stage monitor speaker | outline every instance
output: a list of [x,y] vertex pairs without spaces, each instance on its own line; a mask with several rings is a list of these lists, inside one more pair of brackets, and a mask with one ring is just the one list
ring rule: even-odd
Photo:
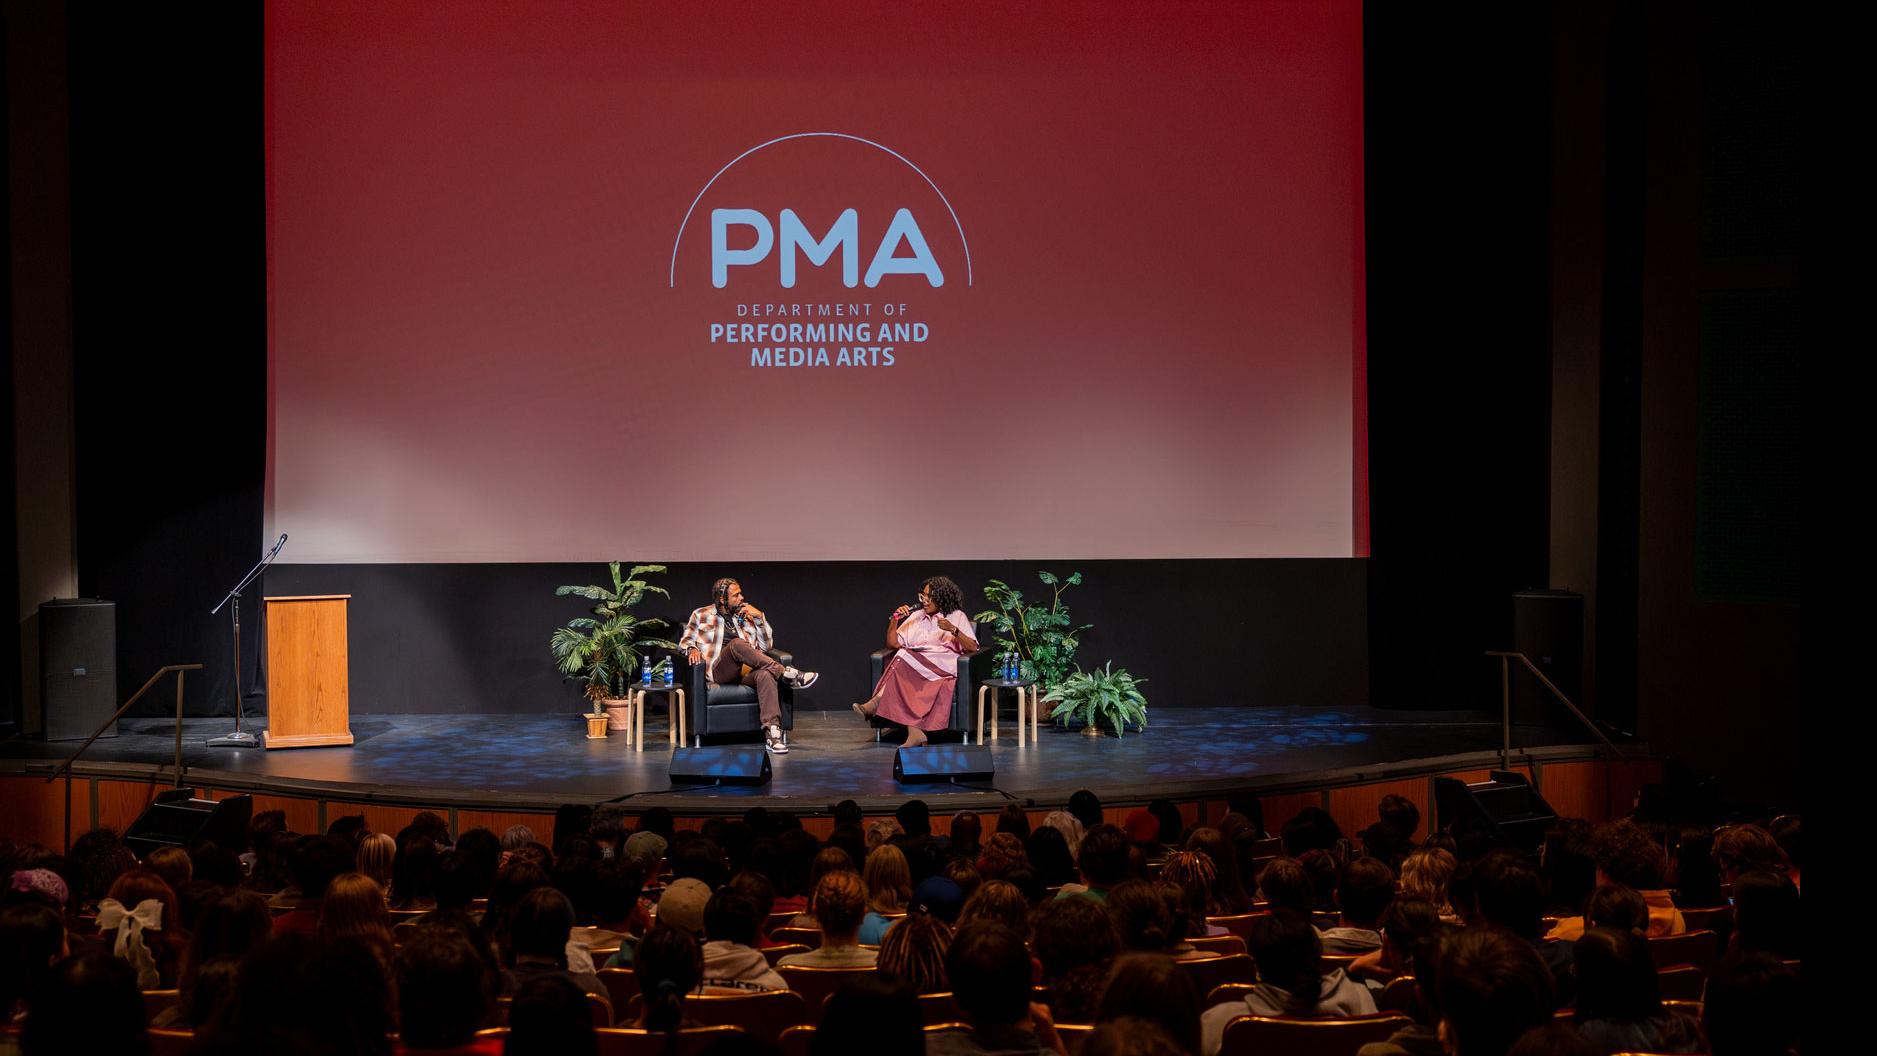
[[897,749],[894,760],[894,779],[903,783],[954,782],[989,782],[994,776],[994,768],[988,747],[946,744]]
[[669,766],[669,775],[672,785],[709,785],[716,784],[754,786],[768,784],[773,776],[768,752],[760,746],[713,746],[715,747],[678,748],[673,751]]
[[232,852],[243,846],[252,812],[252,796],[238,795],[218,800],[197,799],[190,788],[164,790],[126,831],[122,841],[141,859],[159,847],[170,846],[187,847],[199,840],[208,840]]
[[1457,778],[1435,777],[1436,830],[1453,835],[1464,848],[1475,843],[1488,847],[1508,846],[1529,854],[1537,852],[1547,830],[1558,820],[1555,812],[1521,772],[1492,770],[1487,781],[1469,784]]
[[[93,599],[54,599],[39,607],[40,657],[44,737],[47,741],[87,739],[118,708],[115,660],[115,603]],[[117,736],[116,723],[111,723],[102,736]]]
[[[1585,608],[1583,595],[1565,590],[1531,590],[1513,595],[1513,649],[1526,655],[1565,696],[1583,710],[1584,661],[1583,656]],[[1512,717],[1517,722],[1571,721],[1567,711],[1537,679],[1515,662],[1511,680]]]

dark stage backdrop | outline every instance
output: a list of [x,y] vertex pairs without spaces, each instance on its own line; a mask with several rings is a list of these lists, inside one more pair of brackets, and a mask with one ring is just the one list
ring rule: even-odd
[[[1063,595],[1078,622],[1094,624],[1077,654],[1084,667],[1109,660],[1148,680],[1149,707],[1243,705],[1353,705],[1367,701],[1366,561],[1297,559],[1253,561],[1099,561],[1043,565],[1063,575],[1080,569],[1086,581]],[[585,611],[582,599],[554,597],[558,585],[604,582],[604,564],[388,565],[279,565],[267,574],[266,592],[284,595],[350,593],[351,703],[354,713],[571,713],[585,706],[577,687],[563,684],[551,666],[546,642],[555,626]],[[733,567],[678,565],[654,580],[669,588],[672,600],[649,597],[639,611],[681,622],[691,609],[707,602],[712,580],[733,573],[778,628],[778,644],[824,678],[797,701],[804,708],[842,708],[867,694],[867,654],[882,646],[887,613],[912,597],[925,575],[950,574],[966,592],[968,613],[984,610],[982,587],[989,578],[1004,579],[1033,599],[1049,597],[1031,562],[892,563],[755,563]],[[994,651],[989,630],[979,629],[987,653]]]

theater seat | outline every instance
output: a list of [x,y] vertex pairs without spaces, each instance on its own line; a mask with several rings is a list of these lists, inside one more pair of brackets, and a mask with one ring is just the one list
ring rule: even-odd
[[595,1031],[597,1056],[699,1056],[732,1036],[746,1033],[734,1026],[699,1026],[670,1033],[649,1031],[639,1028],[606,1028]]
[[1347,1018],[1308,1018],[1244,1016],[1233,1019],[1225,1028],[1219,1056],[1353,1056],[1365,1044],[1385,1041],[1397,1031],[1415,1025],[1408,1016],[1391,1013]]

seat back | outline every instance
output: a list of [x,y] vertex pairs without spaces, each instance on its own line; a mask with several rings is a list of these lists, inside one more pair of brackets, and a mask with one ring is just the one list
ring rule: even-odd
[[813,1043],[815,1027],[808,1025],[800,1025],[786,1028],[778,1040],[778,1047],[782,1056],[809,1056]]
[[760,951],[765,957],[771,967],[775,966],[782,957],[794,954],[810,952],[810,947],[796,943],[790,943],[764,948]]
[[1198,950],[1226,955],[1248,953],[1247,940],[1233,933],[1220,936],[1210,936],[1190,937],[1187,942]]
[[595,1031],[597,1056],[699,1056],[726,1038],[743,1032],[735,1026],[699,1026],[670,1033],[649,1031],[639,1028],[606,1028]]
[[[737,1027],[764,1043],[778,1043],[783,1032],[790,1027],[809,1024],[810,1020],[806,1004],[801,995],[790,991],[776,990],[739,993],[707,993],[687,995],[684,1002],[684,1017],[701,1025],[728,1025]],[[643,994],[634,996],[621,1022],[637,1022],[643,1014]]]
[[1211,917],[1207,918],[1209,924],[1225,928],[1229,933],[1238,937],[1248,945],[1255,920],[1268,913],[1251,912],[1245,914]]
[[146,1021],[153,1021],[161,1014],[177,1004],[179,997],[179,989],[160,989],[158,990],[145,990],[141,992],[146,1014]]
[[1347,1018],[1309,1018],[1246,1016],[1236,1018],[1226,1025],[1219,1056],[1354,1056],[1364,1044],[1384,1042],[1398,1030],[1412,1026],[1414,1021],[1407,1016],[1391,1013]]
[[624,1011],[628,1007],[633,998],[639,995],[640,989],[635,970],[631,968],[600,968],[597,973],[601,981],[605,985],[615,1011],[616,1021],[624,1021]]
[[951,991],[917,995],[923,1023],[929,1025],[961,1021],[964,1017]]
[[857,978],[870,976],[876,971],[872,966],[858,967],[811,967],[792,965],[780,965],[775,969],[787,983],[790,989],[801,996],[808,1008],[809,1022],[819,1024],[826,1000],[848,982]]
[[1714,931],[1689,931],[1680,935],[1648,937],[1647,942],[1650,954],[1659,969],[1690,964],[1705,974],[1712,970],[1719,950],[1718,937]]
[[1411,1015],[1418,1000],[1415,977],[1411,975],[1401,975],[1389,981],[1376,999],[1378,1011],[1387,1012],[1394,1012]]
[[1706,930],[1713,931],[1718,934],[1731,931],[1734,917],[1734,910],[1732,906],[1723,905],[1718,907],[1684,908],[1680,910],[1686,929],[1690,932]]
[[1204,1007],[1209,1008],[1222,1004],[1245,1000],[1256,988],[1256,983],[1226,983],[1216,987],[1206,996]]
[[196,1037],[192,1031],[160,1028],[149,1028],[146,1033],[150,1048],[151,1056],[183,1056],[194,1048]]
[[1250,956],[1244,953],[1211,958],[1175,961],[1176,965],[1194,982],[1196,992],[1207,995],[1218,987],[1228,983],[1256,983],[1258,979],[1256,965]]
[[1700,969],[1687,965],[1658,969],[1658,987],[1661,997],[1665,1000],[1699,1001],[1703,998],[1706,976]]
[[778,927],[771,932],[771,941],[782,944],[800,945],[812,950],[820,947],[822,939],[822,931],[818,928]]

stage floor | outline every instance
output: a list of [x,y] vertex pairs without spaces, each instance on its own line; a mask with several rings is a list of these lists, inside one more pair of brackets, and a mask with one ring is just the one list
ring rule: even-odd
[[[414,803],[441,802],[501,809],[550,809],[557,804],[630,797],[634,805],[658,802],[692,811],[741,810],[753,801],[810,812],[851,797],[868,810],[886,808],[912,795],[976,809],[1010,798],[1038,808],[1060,805],[1078,788],[1091,787],[1113,802],[1226,794],[1241,790],[1269,794],[1289,789],[1492,765],[1501,738],[1498,717],[1477,711],[1405,711],[1360,707],[1219,707],[1158,710],[1144,733],[1096,738],[1043,725],[1038,744],[1017,748],[1011,721],[990,744],[996,773],[991,789],[896,783],[892,773],[894,743],[879,741],[852,712],[798,712],[788,754],[773,757],[773,783],[757,788],[671,789],[663,716],[648,716],[648,750],[636,751],[618,737],[589,741],[577,716],[357,715],[352,723],[354,746],[281,750],[207,748],[203,740],[232,730],[232,719],[190,718],[184,726],[184,781],[289,794]],[[168,770],[174,751],[174,720],[136,719],[123,721],[120,736],[94,743],[79,772],[120,774],[127,768]],[[0,768],[38,773],[77,748],[79,743],[15,740],[0,746]],[[1563,752],[1580,754],[1590,735],[1560,727],[1515,725],[1513,743],[1536,757]]]

